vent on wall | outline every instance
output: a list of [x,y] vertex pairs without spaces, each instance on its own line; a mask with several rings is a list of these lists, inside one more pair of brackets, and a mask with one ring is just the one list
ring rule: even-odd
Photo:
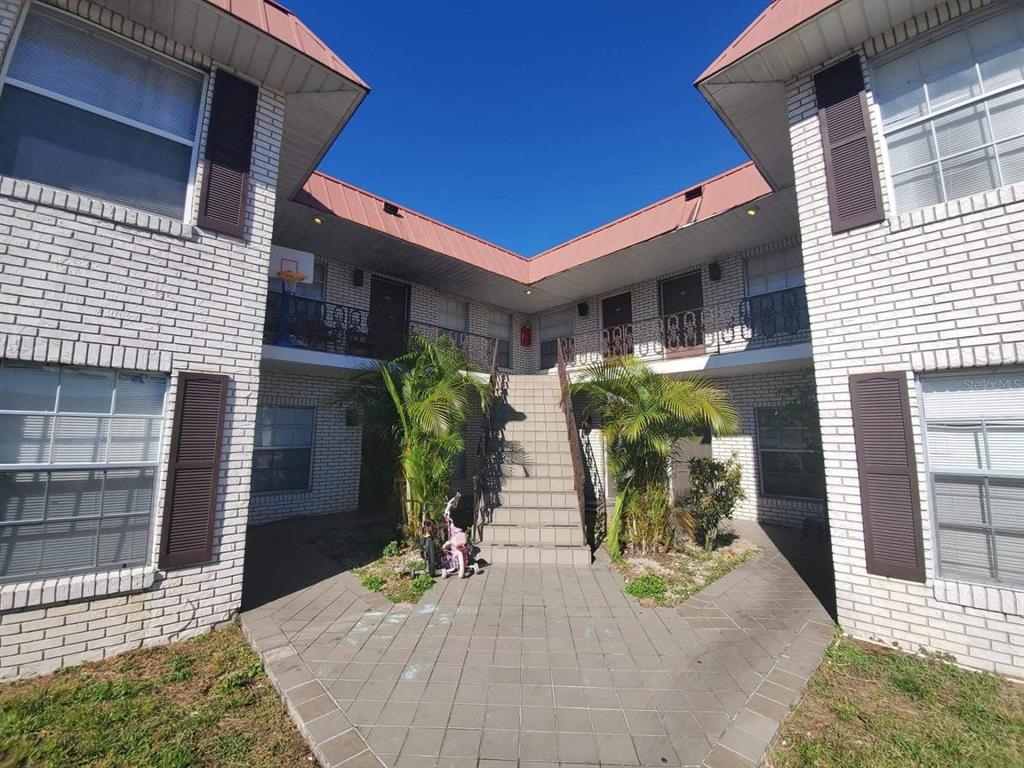
[[698,186],[686,191],[684,194],[684,200],[688,201],[693,200],[697,198],[702,196],[703,187],[700,185]]
[[385,213],[394,216],[400,216],[400,210],[398,206],[393,203],[385,201],[383,204],[383,209]]

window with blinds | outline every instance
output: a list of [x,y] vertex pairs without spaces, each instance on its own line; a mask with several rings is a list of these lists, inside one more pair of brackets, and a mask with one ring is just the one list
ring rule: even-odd
[[1018,6],[943,26],[941,35],[873,61],[874,92],[882,120],[896,208],[902,212],[1024,181],[1024,8]]
[[112,570],[146,563],[149,555],[156,486],[165,419],[163,411],[168,377],[146,373],[40,365],[1,361],[0,366],[0,580],[19,581],[91,571]]
[[314,424],[314,407],[289,407],[261,405],[257,411],[252,481],[253,492],[274,492],[307,490],[310,486]]
[[815,427],[803,412],[793,409],[761,407],[755,409],[757,433],[757,444],[762,494],[771,497],[789,497],[825,500],[825,477],[820,435],[815,433]]
[[174,218],[183,218],[193,173],[205,75],[60,11],[33,4],[23,23],[0,88],[0,174],[33,181]]
[[940,576],[970,581],[991,582],[1017,587],[1024,587],[1024,370],[1004,372],[977,373],[923,377],[922,387],[932,514],[936,533],[937,559]]
[[438,297],[438,325],[443,329],[460,332],[468,332],[468,303],[458,298],[443,295]]
[[803,330],[809,327],[809,318],[807,312],[801,252],[799,248],[793,248],[748,258],[745,265],[750,325],[754,333],[772,336],[779,332]]
[[497,340],[497,365],[502,368],[510,368],[510,363],[512,328],[512,317],[511,313],[491,308],[488,318],[488,336]]
[[541,368],[551,368],[557,366],[557,342],[559,338],[567,338],[573,335],[573,320],[571,310],[567,309],[551,313],[540,318],[540,346]]

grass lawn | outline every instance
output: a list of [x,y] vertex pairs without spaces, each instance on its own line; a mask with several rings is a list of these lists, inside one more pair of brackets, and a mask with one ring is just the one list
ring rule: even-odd
[[754,557],[761,550],[750,542],[736,538],[727,544],[716,548],[709,554],[703,548],[687,543],[676,551],[647,556],[627,555],[617,567],[626,580],[625,591],[638,599],[643,605],[671,606],[680,604],[705,587],[720,579],[736,567]]
[[177,768],[225,766],[256,768],[308,765],[308,751],[237,624],[185,642],[135,651],[99,663],[85,664],[38,678],[0,685],[0,768],[93,766],[105,768]]
[[841,638],[831,647],[809,685],[806,695],[782,727],[769,766],[776,768],[1016,768],[1024,767],[1024,687],[993,675],[967,671],[934,658],[919,658]]

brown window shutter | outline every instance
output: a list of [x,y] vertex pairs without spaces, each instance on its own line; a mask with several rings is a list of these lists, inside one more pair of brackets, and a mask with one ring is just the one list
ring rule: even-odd
[[220,69],[216,75],[206,145],[204,170],[198,222],[200,227],[240,238],[244,236],[247,194],[258,91],[257,87]]
[[852,375],[849,380],[851,395],[866,552],[866,566],[869,573],[901,579],[924,582],[925,574],[920,504],[905,372]]
[[171,441],[160,555],[160,568],[175,568],[209,562],[213,555],[213,541],[220,461],[228,382],[228,376],[190,372],[180,372],[177,381],[177,399]]
[[825,165],[825,169],[832,229],[834,234],[885,220],[876,155],[868,111],[864,82],[859,59],[855,56],[844,60],[821,72],[814,78]]

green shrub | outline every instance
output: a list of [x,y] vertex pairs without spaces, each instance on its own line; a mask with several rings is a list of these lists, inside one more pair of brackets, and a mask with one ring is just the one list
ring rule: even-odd
[[427,574],[423,573],[414,578],[411,583],[412,588],[417,597],[429,590],[433,586],[434,580]]
[[400,546],[398,541],[392,541],[383,548],[382,557],[387,558],[395,557],[399,555],[401,551]]
[[647,573],[631,580],[625,585],[625,592],[639,599],[651,599],[656,601],[660,601],[664,599],[667,588],[665,581],[660,575],[653,573]]
[[746,497],[742,485],[742,474],[741,469],[734,456],[723,462],[712,458],[696,457],[691,458],[688,463],[690,475],[690,491],[685,503],[697,526],[699,539],[707,553],[711,551],[722,520],[731,518],[737,502]]
[[362,586],[367,589],[374,592],[379,592],[384,587],[385,583],[384,578],[376,574],[369,574],[362,579]]

